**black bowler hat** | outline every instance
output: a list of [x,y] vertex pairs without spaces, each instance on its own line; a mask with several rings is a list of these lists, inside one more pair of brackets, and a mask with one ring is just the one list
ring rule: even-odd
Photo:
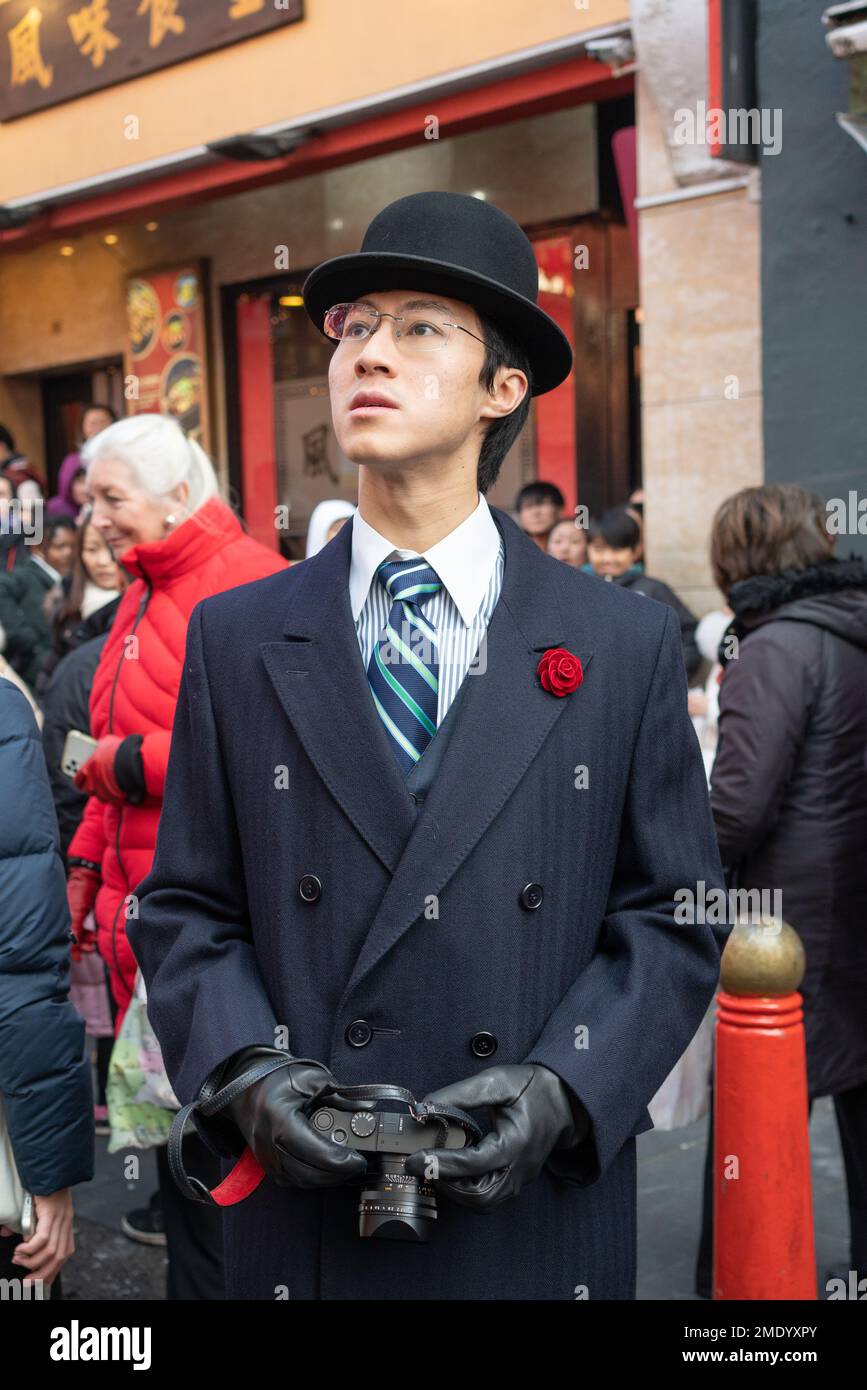
[[335,303],[351,301],[372,292],[403,288],[439,293],[469,304],[514,338],[527,353],[533,374],[533,395],[540,395],[559,385],[571,371],[573,356],[569,341],[554,320],[538,306],[538,268],[531,243],[515,220],[496,206],[470,195],[446,191],[428,191],[404,196],[385,207],[368,226],[360,252],[341,255],[322,262],[306,278],[302,292],[307,314],[322,333],[325,313]]

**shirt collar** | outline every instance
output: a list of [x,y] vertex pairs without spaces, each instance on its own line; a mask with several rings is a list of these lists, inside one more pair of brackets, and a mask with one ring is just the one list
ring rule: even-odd
[[[475,619],[489,584],[500,547],[500,536],[485,497],[478,493],[478,502],[474,511],[443,539],[423,552],[423,557],[436,571],[458,610],[465,625],[469,627]],[[418,558],[418,552],[396,548],[393,543],[373,528],[357,509],[352,518],[352,548],[349,586],[353,620],[357,620],[366,601],[378,566],[387,558]]]

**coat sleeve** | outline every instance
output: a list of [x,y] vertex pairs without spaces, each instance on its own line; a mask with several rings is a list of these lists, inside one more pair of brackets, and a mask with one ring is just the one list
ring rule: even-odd
[[80,858],[94,862],[101,867],[107,843],[104,821],[105,813],[105,804],[92,795],[87,801],[81,820],[68,846],[67,857]]
[[172,733],[164,799],[152,868],[138,888],[138,918],[128,921],[127,933],[144,978],[148,996],[148,1014],[159,1041],[169,1078],[182,1104],[194,1099],[206,1078],[227,1057],[248,1045],[273,1044],[277,1022],[258,968],[248,915],[245,875],[235,814],[210,696],[203,630],[204,600],[194,608],[189,623],[185,659]]
[[615,868],[595,954],[549,1018],[526,1062],[540,1063],[558,1074],[589,1115],[592,1130],[580,1144],[553,1152],[547,1166],[560,1177],[587,1186],[602,1176],[629,1137],[653,1127],[646,1107],[697,1032],[716,989],[721,954],[729,927],[681,922],[677,892],[724,889],[700,747],[687,711],[687,691],[678,622],[669,610],[633,753]]
[[11,1145],[22,1184],[34,1194],[44,1196],[92,1178],[94,1169],[93,1104],[89,1059],[85,1055],[85,1026],[69,999],[69,920],[64,869],[58,854],[58,833],[36,721],[22,693],[9,683],[0,681],[0,926],[0,1086]]
[[149,796],[160,799],[164,798],[167,768],[172,735],[170,731],[155,731],[145,734],[142,739],[141,750],[142,764],[146,789]]
[[44,635],[28,621],[21,606],[24,595],[18,577],[14,571],[0,574],[0,624],[5,634],[5,655],[12,665],[17,666],[30,657],[44,639]]
[[697,620],[694,614],[673,590],[661,581],[657,581],[658,591],[652,595],[673,608],[679,622],[684,663],[687,676],[692,677],[701,666],[702,656],[695,639]]
[[820,676],[820,663],[799,658],[801,648],[786,635],[787,624],[776,624],[750,636],[740,644],[738,658],[727,663],[720,687],[719,733],[717,751],[711,774],[711,801],[722,862],[733,868],[746,856],[755,852],[777,823],[782,801],[804,739]]

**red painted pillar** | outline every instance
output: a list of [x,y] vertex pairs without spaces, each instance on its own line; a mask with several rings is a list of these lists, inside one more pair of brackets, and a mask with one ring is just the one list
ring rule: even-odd
[[275,527],[275,510],[277,499],[273,388],[274,375],[270,315],[270,295],[251,295],[242,297],[237,304],[238,387],[240,396],[241,463],[244,519],[250,534],[265,545],[279,550],[278,532]]
[[801,994],[794,991],[777,996],[720,992],[718,999],[714,1131],[714,1298],[721,1300],[815,1300],[817,1296],[811,1187],[805,1045]]
[[[564,382],[535,400],[537,475],[539,480],[555,484],[563,494],[565,501],[563,516],[570,516],[574,511],[576,500],[576,434],[574,368]],[[554,319],[574,348],[572,300],[573,288],[573,254],[571,238],[560,236],[533,242],[540,275],[539,306]]]

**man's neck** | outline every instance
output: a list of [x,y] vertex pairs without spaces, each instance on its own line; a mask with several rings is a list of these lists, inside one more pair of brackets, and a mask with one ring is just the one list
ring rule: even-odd
[[455,530],[479,505],[479,495],[476,477],[468,479],[462,474],[444,485],[431,478],[414,479],[405,477],[387,478],[362,466],[359,471],[359,495],[358,510],[363,519],[397,548],[423,553]]

